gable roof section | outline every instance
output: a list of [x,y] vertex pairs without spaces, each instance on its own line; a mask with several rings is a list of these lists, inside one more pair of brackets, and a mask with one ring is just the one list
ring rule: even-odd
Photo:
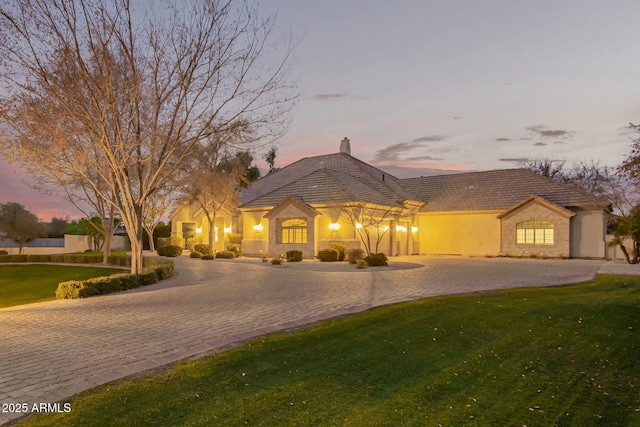
[[414,193],[416,198],[427,203],[420,211],[427,212],[485,210],[493,210],[510,209],[526,198],[536,195],[556,205],[566,208],[605,209],[610,205],[607,201],[593,196],[571,186],[557,182],[541,175],[524,169],[505,169],[498,170],[403,179],[399,180],[410,192]]
[[345,153],[336,153],[302,159],[262,178],[252,184],[239,195],[242,208],[251,208],[275,206],[288,196],[296,196],[308,204],[328,204],[352,201],[358,201],[386,205],[396,205],[398,201],[415,200],[414,196],[399,183],[399,179],[359,160]]
[[292,196],[288,196],[283,200],[276,206],[266,214],[263,216],[266,218],[270,218],[275,216],[279,213],[284,209],[290,205],[295,207],[299,210],[304,213],[309,217],[314,217],[320,214],[319,212],[311,207],[303,203]]
[[551,202],[541,197],[537,196],[531,196],[504,212],[498,215],[497,218],[500,219],[510,215],[518,211],[531,204],[538,204],[567,218],[573,217],[577,214],[569,210]]

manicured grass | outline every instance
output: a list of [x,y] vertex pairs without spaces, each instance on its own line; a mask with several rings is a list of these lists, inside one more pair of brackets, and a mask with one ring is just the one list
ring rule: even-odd
[[510,290],[461,296],[442,297],[374,309],[360,314],[329,321],[302,331],[270,335],[196,361],[181,362],[146,377],[117,381],[85,393],[73,400],[71,414],[41,414],[27,420],[26,425],[192,426],[197,425],[372,425],[573,426],[640,426],[640,277],[599,276],[592,282],[560,287]]
[[111,275],[124,272],[120,269],[98,267],[43,265],[45,264],[30,264],[28,265],[0,265],[0,308],[23,304],[46,301],[55,299],[55,291],[60,282],[71,280],[81,280],[95,277]]

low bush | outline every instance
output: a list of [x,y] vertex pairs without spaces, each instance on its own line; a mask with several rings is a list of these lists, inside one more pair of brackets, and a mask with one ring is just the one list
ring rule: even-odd
[[0,255],[8,255],[8,251],[6,250],[0,250]]
[[279,258],[274,258],[270,261],[272,265],[281,265],[282,263],[282,259],[278,257]]
[[292,250],[286,252],[286,258],[287,262],[301,262],[303,258],[303,252],[298,250]]
[[135,288],[156,283],[161,280],[171,277],[174,273],[174,267],[172,262],[165,262],[154,267],[140,274],[117,274],[110,276],[100,277],[84,280],[73,280],[60,283],[56,291],[56,299],[75,299],[107,294]]
[[239,257],[242,256],[242,249],[240,244],[234,243],[229,243],[227,249],[229,251],[234,253],[235,257]]
[[355,263],[357,269],[363,269],[368,267],[368,266],[367,262],[363,259],[357,259]]
[[229,251],[216,251],[215,258],[233,259],[235,258],[235,254],[233,252]]
[[364,258],[368,266],[387,266],[388,264],[388,260],[385,254],[383,253],[379,253],[377,254],[372,254]]
[[9,262],[27,262],[28,258],[28,255],[24,254],[15,254],[13,255],[9,255]]
[[207,244],[198,244],[194,246],[194,251],[198,252],[202,255],[208,254],[212,254],[213,252],[211,246]]
[[190,258],[202,258],[203,254],[201,252],[197,251],[194,251],[190,253]]
[[364,259],[365,254],[364,250],[363,250],[359,248],[354,248],[356,249],[350,249],[347,254],[347,260],[349,264],[357,264],[357,261],[360,260]]
[[229,243],[234,244],[241,244],[242,242],[243,236],[240,234],[234,234],[229,233],[227,236]]
[[197,241],[196,238],[192,237],[193,238],[187,238],[185,242],[186,243],[185,247],[190,251],[194,251],[194,247]]
[[215,259],[215,255],[213,254],[206,254],[201,256],[201,259],[206,260],[213,260]]
[[51,262],[52,260],[52,255],[40,255],[40,262]]
[[181,246],[176,246],[172,245],[170,246],[166,246],[159,248],[158,249],[158,254],[162,256],[169,257],[176,257],[182,255],[183,249]]
[[41,260],[41,255],[33,254],[28,254],[27,257],[27,261],[30,262],[40,262]]
[[51,255],[51,262],[56,263],[62,263],[64,260],[64,255],[60,254],[55,254]]
[[158,248],[166,246],[177,246],[184,247],[184,239],[176,236],[171,236],[173,237],[162,237],[157,239],[157,246]]
[[346,255],[349,249],[347,246],[340,242],[334,242],[329,245],[330,249],[335,249],[338,253],[338,261],[344,261],[346,257]]
[[331,249],[320,250],[317,257],[320,261],[324,262],[328,262],[337,261],[338,259],[339,254],[337,250]]
[[124,255],[109,255],[108,257],[108,261],[107,261],[109,265],[124,266],[130,266],[130,259],[128,256]]

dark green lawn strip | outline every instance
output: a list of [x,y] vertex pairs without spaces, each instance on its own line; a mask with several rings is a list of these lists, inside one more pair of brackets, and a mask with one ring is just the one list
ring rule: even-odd
[[439,425],[562,425],[640,425],[640,277],[598,276],[592,283],[549,288],[509,290],[463,296],[449,296],[378,308],[361,314],[325,322],[304,331],[278,334],[252,340],[245,345],[198,361],[184,361],[149,377],[114,382],[81,395],[72,402],[73,413],[61,415],[46,414],[28,419],[27,425],[163,425],[167,426],[214,425]]
[[30,303],[46,301],[55,299],[55,292],[60,282],[71,280],[82,280],[95,277],[111,275],[124,272],[120,269],[97,267],[83,267],[37,264],[27,265],[0,265],[0,308]]

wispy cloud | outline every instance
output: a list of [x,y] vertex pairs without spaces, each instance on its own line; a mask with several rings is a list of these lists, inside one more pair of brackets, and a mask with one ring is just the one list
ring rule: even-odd
[[444,160],[441,158],[427,155],[413,156],[407,156],[408,153],[417,149],[424,148],[429,142],[440,142],[446,139],[446,136],[440,135],[430,135],[428,136],[416,138],[410,141],[390,145],[376,152],[372,161],[375,163],[392,162],[413,161],[439,161]]
[[534,144],[532,145],[534,146],[546,146],[549,144],[542,142],[538,142]]
[[451,118],[454,120],[460,120],[464,118],[464,116],[455,116]]
[[502,162],[519,163],[527,162],[531,160],[530,159],[525,157],[520,157],[522,158],[499,158],[498,160]]
[[365,96],[359,95],[354,95],[348,92],[343,92],[341,93],[331,93],[317,94],[310,97],[311,100],[320,101],[328,101],[349,100],[365,100],[370,98]]
[[572,137],[575,132],[566,130],[549,130],[544,127],[546,126],[539,125],[535,125],[537,126],[532,126],[525,128],[530,132],[535,134],[543,138],[564,138],[564,139]]
[[495,141],[502,142],[508,142],[513,140],[509,138],[508,138],[496,138]]

